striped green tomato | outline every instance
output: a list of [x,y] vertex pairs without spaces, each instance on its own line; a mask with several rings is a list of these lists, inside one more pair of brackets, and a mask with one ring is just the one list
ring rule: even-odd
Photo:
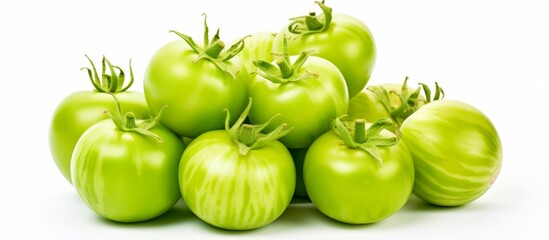
[[[288,206],[294,193],[296,174],[292,157],[284,145],[275,139],[289,132],[280,130],[287,125],[282,125],[270,134],[264,134],[259,132],[265,125],[254,126],[245,124],[240,128],[245,116],[244,114],[232,128],[228,129],[228,118],[226,124],[226,130],[208,131],[192,141],[184,152],[179,166],[179,177],[180,189],[184,200],[191,211],[202,220],[216,227],[232,230],[244,230],[258,228],[270,223],[280,216]],[[249,111],[250,104],[245,112]]]
[[86,130],[79,139],[74,149],[71,160],[71,180],[81,200],[97,214],[107,219],[118,222],[138,222],[150,220],[163,214],[172,208],[175,203],[181,198],[178,186],[178,174],[177,167],[184,148],[183,142],[175,133],[158,123],[160,116],[146,120],[136,120],[134,113],[128,112],[123,115],[117,97],[113,94],[116,104],[116,111],[109,111],[110,119],[99,121]]
[[428,203],[443,206],[457,206],[466,204],[478,198],[486,192],[498,176],[502,163],[502,147],[499,137],[493,124],[482,112],[472,106],[465,103],[453,100],[438,100],[425,105],[406,119],[401,127],[403,135],[402,139],[409,148],[414,160],[415,172],[414,194]]

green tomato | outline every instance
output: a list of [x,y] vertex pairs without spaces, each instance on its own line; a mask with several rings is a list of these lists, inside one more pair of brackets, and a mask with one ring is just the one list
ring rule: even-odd
[[389,112],[380,100],[378,96],[373,92],[366,88],[350,99],[349,104],[348,113],[349,119],[364,119],[369,122],[373,122],[381,118],[391,117]]
[[334,63],[344,76],[347,86],[350,98],[359,93],[366,85],[373,71],[376,55],[376,49],[373,36],[368,27],[358,19],[346,14],[332,14],[331,9],[327,7],[322,3],[318,1],[316,2],[322,9],[324,14],[317,16],[307,16],[293,19],[292,23],[280,31],[274,42],[273,47],[273,52],[281,52],[283,48],[283,39],[288,39],[289,54],[294,55],[298,54],[305,50],[314,50],[316,55],[326,59]]
[[[147,103],[153,113],[157,114],[164,106],[168,106],[161,120],[162,124],[184,137],[194,138],[207,131],[223,128],[224,120],[224,114],[223,109],[227,108],[232,112],[242,112],[246,104],[247,96],[247,84],[249,80],[249,76],[246,70],[241,64],[238,57],[226,57],[236,55],[239,49],[230,48],[228,52],[221,52],[224,46],[223,41],[215,41],[219,36],[215,35],[211,44],[205,44],[204,49],[200,47],[189,37],[180,33],[176,32],[183,40],[175,41],[162,46],[154,55],[149,62],[144,79],[144,91]],[[242,39],[235,44],[243,44]],[[230,122],[236,121],[235,116]]]
[[[282,214],[291,201],[295,185],[295,170],[291,155],[284,145],[277,141],[271,141],[257,140],[257,136],[250,136],[250,132],[259,133],[259,129],[250,131],[245,135],[235,136],[236,133],[240,133],[244,130],[234,130],[235,126],[230,130],[220,130],[207,132],[194,139],[186,149],[183,154],[179,168],[179,184],[184,201],[192,212],[205,222],[220,228],[234,230],[243,230],[259,228],[272,222]],[[245,118],[242,118],[235,125],[238,129]],[[264,144],[255,146],[260,142]],[[250,129],[250,125],[244,125]],[[259,134],[260,138],[264,134]]]
[[[252,82],[249,93],[255,102],[250,112],[249,118],[252,123],[258,123],[265,122],[275,115],[280,114],[280,121],[288,124],[294,130],[279,140],[288,148],[307,148],[318,137],[330,129],[330,124],[333,119],[346,113],[348,108],[348,94],[344,79],[337,67],[327,60],[316,56],[309,56],[301,67],[293,70],[291,76],[278,82],[270,79],[270,75],[258,74]],[[297,62],[302,57],[291,56],[288,60]]]
[[481,111],[468,104],[453,100],[439,100],[425,105],[405,120],[401,128],[403,135],[403,139],[409,147],[414,160],[416,175],[414,187],[414,194],[428,203],[443,206],[456,206],[466,204],[482,196],[489,188],[497,177],[502,165],[502,147],[499,137],[493,124]]
[[183,142],[177,135],[161,125],[157,125],[149,130],[158,139],[136,132],[120,130],[111,120],[104,120],[95,124],[86,131],[79,140],[75,148],[71,164],[72,182],[83,202],[99,215],[107,219],[120,222],[136,222],[150,220],[168,211],[181,197],[178,185],[178,164],[184,148]]
[[[109,90],[99,86],[95,86],[96,90],[90,91],[80,91],[70,94],[61,101],[54,112],[50,123],[49,134],[49,144],[51,153],[58,168],[67,181],[71,182],[70,166],[71,158],[74,148],[78,140],[81,136],[89,127],[98,122],[108,118],[108,115],[104,113],[105,109],[113,109],[115,105],[113,98],[109,95],[112,93],[116,95],[123,111],[132,111],[138,118],[142,118],[150,116],[149,109],[142,93],[126,91],[119,87],[110,93]],[[98,84],[98,79],[92,79],[94,85]],[[104,65],[107,60],[103,59]],[[126,87],[130,86],[131,82]]]
[[[329,131],[317,139],[308,150],[304,161],[303,172],[304,181],[307,192],[313,204],[323,213],[329,217],[342,222],[354,224],[361,224],[378,222],[390,216],[403,207],[411,194],[414,181],[414,170],[412,158],[405,143],[400,141],[389,147],[362,147],[356,146],[352,147],[345,142],[341,135],[333,131]],[[379,136],[386,138],[394,138],[395,135],[384,129]],[[371,151],[375,151],[378,159],[372,155]]]
[[258,32],[247,37],[244,41],[244,47],[242,51],[238,53],[237,57],[238,56],[249,73],[253,73],[258,71],[258,69],[253,63],[253,61],[258,59],[270,62],[273,60],[272,50],[272,46],[276,35],[276,33],[266,32]]

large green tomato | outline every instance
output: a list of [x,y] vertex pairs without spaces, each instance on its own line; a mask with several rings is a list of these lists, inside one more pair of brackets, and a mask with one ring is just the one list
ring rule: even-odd
[[303,60],[304,55],[292,56],[287,60],[304,63],[299,67],[295,68],[287,78],[259,73],[252,82],[250,88],[250,95],[256,103],[252,106],[249,117],[252,123],[258,123],[265,122],[274,115],[281,114],[280,121],[288,124],[294,130],[279,140],[288,148],[307,148],[318,137],[330,129],[330,124],[333,119],[346,113],[348,106],[348,95],[343,77],[335,65],[323,58],[312,56]]
[[[247,84],[249,80],[249,75],[236,55],[241,48],[230,48],[228,52],[221,52],[224,46],[218,35],[213,38],[211,44],[205,43],[204,49],[198,46],[190,37],[176,32],[183,40],[174,41],[163,46],[156,52],[149,62],[144,79],[144,91],[147,102],[152,112],[157,114],[164,106],[168,106],[161,120],[163,124],[180,135],[185,137],[194,138],[207,131],[223,128],[224,116],[223,109],[227,108],[232,112],[242,112],[246,104],[247,96]],[[239,46],[243,46],[241,41],[235,43]],[[237,120],[235,115],[231,122]]]
[[266,134],[260,133],[265,125],[269,125],[272,121],[256,126],[246,124],[242,125],[249,111],[252,100],[235,124],[229,130],[227,113],[226,130],[221,130],[206,132],[191,142],[183,154],[179,168],[179,182],[182,195],[184,200],[191,211],[204,221],[217,227],[233,230],[244,230],[258,228],[270,223],[279,217],[289,205],[294,191],[296,174],[291,155],[284,145],[275,140],[288,132],[285,124],[280,125],[273,132]]
[[[303,170],[304,181],[307,192],[313,204],[323,213],[331,218],[345,223],[360,224],[378,222],[390,216],[403,207],[411,194],[414,181],[414,170],[412,158],[404,142],[400,141],[394,143],[395,135],[383,129],[379,136],[373,135],[371,141],[382,138],[393,139],[393,145],[385,147],[376,147],[377,143],[361,144],[357,142],[346,143],[341,133],[330,131],[318,138],[311,146],[307,152],[304,163]],[[362,125],[363,132],[364,136],[364,125]]]
[[[178,164],[184,148],[183,142],[177,135],[161,125],[157,125],[147,130],[151,136],[130,130],[122,130],[110,120],[104,120],[95,124],[86,131],[79,140],[75,148],[71,164],[72,182],[83,202],[99,215],[107,219],[120,222],[134,222],[145,221],[157,217],[169,210],[181,197],[178,185]],[[130,128],[136,128],[134,123],[125,125]],[[138,120],[137,125],[141,124]]]
[[318,16],[307,16],[293,19],[293,22],[278,33],[273,45],[273,52],[281,52],[283,47],[283,39],[288,39],[289,54],[294,55],[298,54],[305,50],[314,50],[316,55],[326,59],[334,63],[344,76],[347,86],[350,98],[359,93],[366,85],[373,71],[376,55],[376,49],[373,36],[368,27],[358,19],[345,14],[332,14],[332,10],[319,1],[316,2],[323,9],[323,14]]
[[[117,97],[121,105],[122,111],[133,111],[138,118],[148,117],[150,113],[143,94],[137,92],[125,91],[131,84],[131,83],[124,87],[120,85],[114,90],[110,90],[109,86],[103,88],[97,77],[92,78],[92,82],[96,88],[94,91],[80,91],[70,94],[61,101],[55,110],[50,124],[49,135],[49,144],[51,153],[58,168],[66,179],[71,183],[70,166],[71,157],[75,146],[78,140],[81,136],[89,127],[98,122],[108,118],[108,115],[104,113],[105,109],[113,109],[115,106],[114,99],[108,93],[114,93]],[[104,65],[106,61],[104,57],[103,61]],[[94,66],[92,71],[96,73]],[[115,84],[112,80],[109,84]]]
[[501,168],[502,162],[502,147],[499,137],[493,124],[482,112],[470,105],[462,102],[451,100],[439,100],[425,105],[405,120],[401,128],[404,140],[409,148],[414,160],[416,175],[414,194],[429,203],[442,206],[456,206],[468,203],[478,198],[486,192],[495,180]]

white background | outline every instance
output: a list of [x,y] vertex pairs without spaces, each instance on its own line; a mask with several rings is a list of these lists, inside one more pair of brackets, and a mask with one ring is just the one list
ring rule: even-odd
[[336,12],[350,14],[364,21],[375,35],[378,51],[377,63],[370,84],[401,81],[407,74],[413,83],[438,81],[446,90],[447,98],[456,99],[472,104],[489,116],[499,131],[504,149],[504,163],[500,176],[490,190],[477,201],[459,208],[434,208],[414,198],[398,213],[377,224],[352,226],[335,222],[325,217],[309,205],[293,204],[277,221],[259,230],[244,232],[232,232],[215,229],[200,221],[180,204],[160,219],[138,224],[117,224],[99,218],[81,202],[75,191],[59,173],[50,155],[48,145],[48,125],[56,105],[67,95],[77,90],[91,89],[86,73],[78,69],[88,65],[83,54],[88,54],[97,62],[104,53],[114,64],[127,68],[127,61],[132,58],[137,79],[132,89],[142,91],[142,77],[149,58],[161,45],[179,38],[167,31],[174,29],[202,39],[202,13],[207,13],[211,30],[221,27],[221,37],[227,41],[255,32],[279,31],[291,17],[318,10],[312,0],[281,0],[259,1],[243,0],[221,1],[133,1],[23,1],[0,2],[0,102],[1,106],[0,197],[1,239],[238,239],[271,239],[275,238],[326,239],[485,239],[548,239],[549,167],[547,113],[549,100],[546,93],[549,89],[548,78],[549,8],[535,1],[477,0],[449,1],[375,1],[327,0]]

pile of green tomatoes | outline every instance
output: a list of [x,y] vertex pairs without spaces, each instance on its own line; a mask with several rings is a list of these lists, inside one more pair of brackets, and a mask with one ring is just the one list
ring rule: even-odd
[[88,56],[90,67],[84,67],[95,90],[76,92],[66,97],[53,113],[50,131],[50,147],[53,158],[63,176],[73,185],[83,202],[101,217],[118,222],[137,222],[151,220],[167,212],[181,199],[198,218],[216,227],[233,230],[243,230],[260,228],[276,220],[296,198],[304,198],[328,217],[344,223],[363,224],[381,221],[398,212],[413,194],[430,204],[440,206],[459,206],[473,201],[483,195],[496,179],[501,168],[502,150],[500,139],[491,121],[478,109],[461,101],[444,99],[444,91],[437,83],[432,90],[424,83],[411,87],[408,82],[367,85],[375,65],[376,47],[372,33],[364,23],[351,15],[335,13],[322,2],[316,2],[322,12],[293,18],[278,33],[264,32],[251,34],[227,43],[220,38],[219,30],[211,37],[204,14],[204,35],[198,40],[172,29],[174,40],[160,47],[150,59],[143,78],[143,93],[129,90],[134,79],[130,60],[129,73],[103,57],[100,70]]

